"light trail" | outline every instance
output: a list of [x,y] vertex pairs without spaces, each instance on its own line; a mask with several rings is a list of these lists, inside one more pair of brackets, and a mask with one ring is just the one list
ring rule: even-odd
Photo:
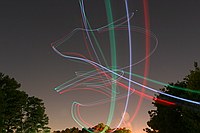
[[[137,115],[139,111],[144,98],[155,101],[155,102],[169,106],[175,106],[176,103],[169,101],[161,99],[156,98],[145,93],[145,90],[147,90],[175,99],[194,104],[200,105],[200,102],[172,95],[153,88],[147,85],[147,81],[157,84],[188,92],[200,94],[200,91],[183,88],[167,84],[157,81],[148,78],[149,67],[150,59],[149,61],[150,56],[154,53],[158,45],[158,40],[155,34],[150,31],[149,17],[148,6],[148,0],[143,0],[144,18],[144,22],[145,28],[135,27],[137,26],[132,26],[130,21],[133,17],[135,13],[129,13],[128,0],[124,0],[126,16],[114,21],[112,11],[111,4],[110,0],[104,0],[105,4],[107,19],[108,24],[99,28],[93,29],[89,22],[87,18],[87,14],[85,10],[84,0],[79,0],[83,25],[84,28],[76,28],[71,32],[67,35],[60,39],[51,43],[52,49],[59,55],[67,59],[73,60],[82,63],[86,63],[93,66],[94,70],[87,72],[81,73],[77,73],[77,77],[62,84],[56,87],[54,90],[61,94],[71,91],[78,91],[82,90],[93,91],[101,94],[107,97],[102,100],[96,101],[89,103],[82,104],[77,102],[72,102],[71,112],[73,119],[82,127],[90,126],[92,125],[81,117],[80,107],[87,107],[96,106],[107,103],[110,103],[109,113],[106,124],[109,125],[112,123],[115,111],[116,105],[117,100],[125,99],[125,105],[122,112],[122,116],[119,116],[120,118],[117,128],[124,122],[125,113],[127,112],[129,101],[130,103],[130,96],[134,94],[139,95],[139,100],[136,108],[134,112],[129,121],[124,123],[130,126],[133,121]],[[58,50],[59,46],[70,39],[76,33],[80,31],[83,32],[84,43],[90,58],[88,58],[84,55],[80,53],[72,52],[62,52]],[[129,65],[124,67],[118,68],[117,63],[117,44],[116,31],[127,31],[128,39],[127,44],[128,48],[128,52]],[[145,36],[145,57],[136,62],[133,62],[134,55],[133,50],[134,49],[133,44],[132,31],[135,31],[139,33],[143,33]],[[111,61],[111,65],[109,68],[108,62],[105,55],[104,55],[102,47],[98,41],[94,32],[101,34],[108,32],[109,36]],[[144,62],[144,72],[143,76],[133,73],[132,67],[141,63]],[[150,50],[150,44],[151,38],[156,42],[152,50]],[[142,83],[132,79],[134,76],[143,80]],[[120,93],[120,89],[125,89],[127,93],[123,94]],[[141,88],[141,91],[137,90],[137,86]],[[102,132],[106,132],[106,128],[102,131]],[[87,36],[87,40],[84,36],[85,35]],[[89,41],[89,45],[88,46],[87,41]],[[126,68],[129,71],[125,71]]]

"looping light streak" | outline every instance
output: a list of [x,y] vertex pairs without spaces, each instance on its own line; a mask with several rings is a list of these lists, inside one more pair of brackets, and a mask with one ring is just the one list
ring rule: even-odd
[[[135,13],[129,13],[128,0],[123,1],[125,2],[126,16],[114,21],[113,22],[113,18],[111,4],[109,0],[105,0],[105,4],[108,24],[93,30],[86,16],[86,14],[83,0],[79,0],[83,24],[84,28],[77,28],[62,38],[52,43],[51,44],[53,50],[59,55],[67,59],[73,60],[82,63],[86,63],[93,66],[94,70],[86,72],[76,72],[76,77],[56,87],[54,90],[61,94],[71,91],[78,91],[82,90],[93,91],[101,94],[107,97],[105,99],[88,103],[83,104],[76,102],[72,102],[71,112],[73,119],[82,127],[91,126],[91,124],[82,118],[80,112],[80,107],[86,107],[97,106],[101,104],[110,103],[110,108],[108,118],[106,123],[108,126],[112,123],[114,115],[116,102],[121,99],[125,99],[125,105],[122,112],[122,116],[118,117],[120,118],[117,128],[123,123],[130,126],[139,111],[144,98],[151,100],[153,100],[158,103],[170,106],[177,106],[174,102],[156,98],[145,93],[145,90],[149,90],[155,93],[158,93],[169,97],[187,102],[194,104],[200,105],[200,102],[176,96],[162,92],[151,87],[147,86],[147,81],[157,84],[167,86],[172,88],[190,92],[200,94],[200,91],[192,90],[185,88],[174,86],[157,81],[148,78],[149,66],[150,61],[149,60],[150,56],[154,53],[158,45],[158,40],[155,34],[153,34],[150,30],[148,7],[148,0],[143,0],[144,16],[144,20],[145,28],[136,27],[131,25],[130,21],[133,17]],[[90,44],[88,46],[87,42],[85,38],[84,41],[88,54],[89,52],[90,59],[80,53],[72,52],[61,52],[58,47],[72,37],[76,33],[80,31],[84,32],[83,33],[83,39],[85,33]],[[119,30],[127,31],[128,37],[128,43],[127,45],[129,49],[128,54],[129,52],[129,65],[121,68],[117,68],[117,51],[115,32]],[[133,62],[133,51],[132,31],[145,34],[145,57],[138,61]],[[96,38],[94,32],[98,32],[100,34],[107,32],[109,33],[110,44],[111,62],[111,68],[109,66],[100,44]],[[129,106],[128,105],[130,101],[130,96],[134,94],[139,95],[139,100],[136,108],[134,112],[129,121],[124,121],[125,115]],[[143,76],[133,73],[132,67],[139,64],[139,63],[144,62],[144,72]],[[155,45],[151,51],[150,48],[150,39],[152,39],[155,41]],[[134,76],[143,80],[141,83],[133,79]],[[121,93],[120,89],[125,89],[128,93]],[[141,88],[141,91],[137,90],[137,86]],[[102,131],[102,132],[106,132],[106,128]],[[128,68],[128,72],[124,70]],[[91,56],[95,54],[95,57]]]

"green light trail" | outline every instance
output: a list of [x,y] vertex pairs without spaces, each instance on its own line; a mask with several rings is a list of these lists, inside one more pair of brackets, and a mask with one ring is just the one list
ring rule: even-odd
[[[111,30],[109,30],[110,45],[111,53],[111,60],[112,64],[111,64],[112,66],[111,67],[112,71],[116,71],[117,64],[116,57],[116,47],[115,36],[113,20],[112,11],[111,4],[110,0],[105,0],[106,10],[107,15],[108,23],[112,25],[109,25],[109,29],[113,29]],[[116,83],[113,83],[112,86],[112,95],[110,109],[109,115],[107,123],[107,125],[110,125],[112,121],[114,114],[115,105],[116,99]],[[112,74],[112,79],[114,80],[118,77],[114,74]]]

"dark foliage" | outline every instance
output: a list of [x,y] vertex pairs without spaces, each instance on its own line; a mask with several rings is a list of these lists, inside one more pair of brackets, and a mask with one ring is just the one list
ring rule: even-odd
[[41,99],[39,99],[35,97],[30,97],[23,91],[19,91],[20,85],[15,79],[1,73],[0,74],[0,133],[10,132],[9,133],[15,132],[19,133],[23,132],[24,133],[33,133],[40,130],[48,130],[49,128],[44,126],[48,124],[48,118],[46,114],[45,113],[45,109],[44,104]]
[[98,133],[102,132],[104,129],[106,133],[111,133],[109,132],[118,133],[131,133],[131,131],[129,129],[123,128],[112,129],[108,126],[102,123],[99,123],[99,124],[91,128],[82,128],[84,129],[80,130],[79,129],[74,127],[72,128],[68,128],[65,130],[59,131],[55,131],[52,133],[94,133],[92,132]]
[[[188,103],[186,102],[170,98],[161,94],[156,96],[158,98],[167,100],[175,103],[175,106],[167,106],[159,103],[155,101],[153,103],[156,108],[156,110],[152,110],[148,112],[150,116],[150,121],[146,122],[149,127],[150,128],[143,129],[148,133],[195,133],[200,132],[200,105]],[[165,87],[166,88],[161,89],[163,92],[184,98],[190,99],[191,100],[200,102],[200,69],[197,64],[196,62],[195,65],[195,70],[191,70],[189,75],[188,75],[180,82],[176,82],[175,84],[171,83],[170,85]],[[181,88],[186,88],[190,90],[190,91],[186,90],[186,91],[182,89]],[[177,87],[172,87],[175,86]]]

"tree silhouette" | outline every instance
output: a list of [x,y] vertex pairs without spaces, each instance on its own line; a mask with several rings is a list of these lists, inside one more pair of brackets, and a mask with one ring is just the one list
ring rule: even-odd
[[[147,123],[147,124],[150,128],[143,129],[148,133],[195,133],[200,132],[200,105],[193,104],[170,98],[161,94],[156,96],[158,97],[156,98],[164,99],[166,100],[175,102],[177,104],[174,106],[167,106],[159,103],[155,100],[153,103],[156,108],[156,110],[152,110],[148,112],[150,117],[150,119]],[[191,70],[189,75],[186,76],[181,82],[177,81],[176,84],[172,83],[161,90],[166,93],[178,96],[196,101],[200,101],[200,93],[194,93],[191,91],[185,91],[178,89],[176,89],[172,86],[175,86],[185,88],[196,91],[199,90],[200,92],[200,70],[196,62],[195,61],[194,67],[195,65],[195,70]]]
[[66,128],[66,130],[59,131],[55,131],[52,133],[99,133],[105,130],[105,133],[112,133],[110,132],[117,133],[130,133],[132,132],[128,129],[124,128],[111,129],[109,126],[102,123],[97,124],[96,126],[89,128],[91,127],[87,128],[82,128],[82,130],[78,130],[80,129],[74,127],[69,129],[70,128]]
[[1,73],[0,74],[0,133],[10,132],[9,133],[15,132],[19,133],[24,132],[30,133],[29,132],[33,133],[38,131],[41,130],[46,130],[49,128],[44,126],[48,124],[48,118],[46,114],[45,113],[45,108],[43,102],[42,104],[42,100],[35,97],[28,97],[28,95],[23,91],[18,90],[20,87],[20,85],[15,79]]

